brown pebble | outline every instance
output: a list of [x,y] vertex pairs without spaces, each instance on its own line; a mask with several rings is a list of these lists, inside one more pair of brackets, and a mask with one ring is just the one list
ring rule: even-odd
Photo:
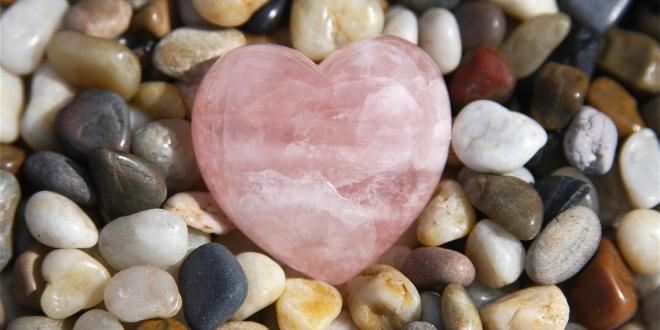
[[168,0],[154,0],[154,1],[142,8],[136,14],[133,19],[132,24],[133,28],[140,30],[144,30],[156,37],[161,38],[171,31],[171,25],[170,10]]
[[31,246],[16,259],[13,269],[12,278],[12,295],[14,300],[19,306],[40,309],[40,299],[45,287],[45,281],[41,274],[41,265],[45,256],[49,249],[40,244],[36,243]]
[[599,77],[592,82],[587,95],[587,103],[610,117],[615,123],[619,137],[625,137],[643,128],[644,124],[637,109],[637,101],[628,93],[624,87],[612,79],[605,77]]
[[467,286],[473,282],[476,274],[475,269],[471,261],[464,255],[456,251],[438,247],[424,247],[413,250],[404,262],[401,270],[417,287],[434,289],[435,288],[441,288],[445,285],[451,283],[457,283]]
[[646,103],[642,110],[642,116],[646,125],[654,130],[656,134],[656,136],[660,135],[660,96],[656,96],[651,100]]
[[140,84],[137,92],[130,102],[138,108],[154,118],[174,118],[178,119],[183,118],[186,114],[186,107],[177,87],[175,85],[159,81],[153,81],[151,82],[145,82]]
[[13,173],[11,174],[16,174],[18,170],[24,162],[25,158],[25,152],[21,149],[12,145],[6,144],[0,144],[0,170],[4,170]]
[[188,329],[184,324],[177,320],[172,318],[166,319],[156,319],[144,321],[139,324],[136,330],[186,330]]
[[124,0],[81,0],[76,3],[69,9],[64,19],[64,24],[66,28],[84,33],[89,36],[110,39],[115,38],[127,30],[132,16],[132,8],[129,3]]
[[532,101],[530,110],[532,117],[544,127],[549,130],[559,130],[567,126],[570,121],[581,109],[588,90],[589,82],[589,78],[585,72],[577,68],[567,65],[551,62],[544,65],[539,71],[536,78]]

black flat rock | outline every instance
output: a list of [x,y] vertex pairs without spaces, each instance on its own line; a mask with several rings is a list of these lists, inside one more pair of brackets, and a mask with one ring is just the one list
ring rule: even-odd
[[569,176],[557,176],[551,175],[537,182],[535,186],[544,204],[544,218],[545,222],[551,221],[559,214],[581,202],[590,191],[588,183]]

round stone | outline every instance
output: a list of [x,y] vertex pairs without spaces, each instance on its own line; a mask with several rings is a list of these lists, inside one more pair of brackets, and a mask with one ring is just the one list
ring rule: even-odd
[[614,80],[606,77],[599,77],[592,81],[587,96],[587,103],[605,114],[613,121],[616,126],[619,137],[625,137],[641,129],[644,125],[637,108],[637,101],[626,89]]
[[116,316],[113,315],[104,310],[100,309],[93,309],[86,312],[79,317],[76,321],[74,325],[73,330],[94,330],[98,329],[113,330],[124,330],[124,328]]
[[285,274],[281,267],[274,261],[264,254],[253,252],[244,252],[235,257],[246,275],[248,287],[247,295],[244,302],[236,313],[232,316],[232,320],[242,321],[262,309],[276,301],[285,290]]
[[504,15],[499,6],[490,2],[472,1],[462,1],[453,11],[458,24],[461,37],[462,46],[464,50],[482,45],[493,47],[497,47],[505,37],[506,29],[506,20]]
[[464,255],[455,251],[438,247],[422,247],[412,251],[405,261],[402,267],[402,272],[414,283],[416,287],[433,289],[434,288],[440,288],[449,283],[458,283],[466,286],[473,282],[475,275],[475,269],[471,261]]
[[461,38],[458,25],[454,16],[449,10],[441,8],[433,8],[426,11],[421,17],[419,23],[419,44],[421,48],[425,50],[438,66],[443,74],[449,74],[457,68],[461,60],[462,49],[461,42]]
[[399,37],[409,41],[414,44],[418,44],[418,23],[416,15],[410,10],[402,6],[394,5],[385,13],[385,23],[383,31],[383,35],[390,35]]
[[0,143],[12,143],[19,137],[20,129],[19,121],[23,111],[24,101],[24,92],[23,83],[20,77],[15,75],[1,67],[0,68],[0,106],[3,110],[0,114]]
[[257,34],[266,34],[274,32],[280,25],[280,24],[284,19],[287,14],[289,0],[270,0],[258,9],[250,18],[245,24],[245,29],[249,32]]
[[570,164],[584,173],[591,175],[601,175],[609,172],[613,165],[616,152],[616,148],[618,140],[617,130],[614,123],[608,116],[589,106],[584,106],[580,112],[575,116],[565,132],[564,139],[564,150],[566,158]]
[[13,255],[13,228],[16,211],[21,197],[21,190],[19,182],[14,175],[1,169],[0,171],[0,205],[3,205],[0,209],[0,272],[8,264]]
[[654,208],[660,201],[660,189],[658,189],[658,182],[660,182],[660,163],[660,146],[657,138],[653,130],[647,128],[633,134],[627,138],[619,152],[619,164],[623,183],[633,206],[640,208]]
[[482,325],[478,311],[465,290],[460,284],[452,283],[447,285],[443,291],[442,298],[442,317],[445,329],[482,329]]
[[480,311],[481,320],[485,329],[542,329],[563,330],[568,322],[569,316],[569,306],[565,296],[559,288],[553,285],[548,286],[535,286],[520,290],[507,295],[483,307]]
[[222,0],[218,1],[212,0],[191,0],[193,5],[198,14],[208,21],[214,24],[225,27],[234,27],[242,25],[247,22],[251,15],[269,1],[267,0],[256,0],[252,1],[232,0]]
[[641,275],[648,275],[660,273],[660,249],[657,248],[660,246],[660,212],[653,210],[647,210],[640,209],[629,212],[624,216],[617,229],[617,241],[619,249],[624,259],[634,272]]
[[154,81],[150,82],[145,82],[140,85],[135,95],[130,101],[132,105],[145,112],[152,118],[171,118],[182,119],[186,114],[186,109],[182,98],[176,86],[172,84],[160,81]]
[[276,303],[277,322],[280,329],[326,329],[341,311],[342,305],[342,297],[336,288],[324,282],[298,278],[287,279],[284,291]]
[[112,39],[117,37],[128,29],[131,19],[133,11],[129,3],[124,0],[83,0],[77,2],[68,10],[64,20],[64,25],[66,29],[79,31],[89,36],[101,38]]

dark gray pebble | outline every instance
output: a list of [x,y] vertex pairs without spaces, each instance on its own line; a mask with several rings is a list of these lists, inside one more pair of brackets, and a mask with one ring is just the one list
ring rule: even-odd
[[564,211],[580,203],[590,191],[589,183],[567,176],[553,176],[555,175],[544,178],[536,183],[536,188],[543,201],[544,207],[544,218],[546,222],[551,220]]
[[431,291],[421,293],[421,305],[422,311],[421,320],[425,322],[429,323],[435,326],[439,330],[443,329],[443,323],[441,311],[441,305],[442,297],[439,293]]
[[404,330],[437,330],[437,328],[433,324],[421,321],[416,321],[409,323],[401,329]]

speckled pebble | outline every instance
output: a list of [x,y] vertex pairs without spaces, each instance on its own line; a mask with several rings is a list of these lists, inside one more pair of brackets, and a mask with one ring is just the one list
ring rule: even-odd
[[402,272],[419,288],[440,288],[449,283],[457,283],[468,286],[475,279],[475,270],[474,266],[468,257],[456,251],[438,247],[423,247],[413,250],[404,263],[402,267]]
[[482,329],[482,323],[477,309],[469,296],[461,284],[451,283],[444,288],[442,298],[442,315],[445,330],[478,330]]

